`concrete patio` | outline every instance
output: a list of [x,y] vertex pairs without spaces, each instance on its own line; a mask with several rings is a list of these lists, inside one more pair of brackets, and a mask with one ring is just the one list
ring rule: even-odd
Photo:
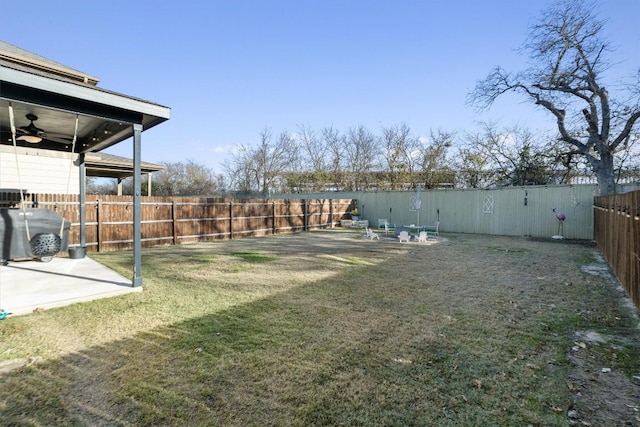
[[129,293],[142,291],[142,287],[132,287],[132,280],[126,278],[88,257],[80,259],[74,259],[63,257],[56,257],[50,262],[46,263],[38,261],[12,261],[5,265],[0,266],[0,307],[14,316],[32,313],[36,309],[47,309]]

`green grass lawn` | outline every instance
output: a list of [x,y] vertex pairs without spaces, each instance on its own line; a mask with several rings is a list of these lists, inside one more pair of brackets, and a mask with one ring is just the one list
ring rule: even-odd
[[[516,238],[450,234],[436,244],[422,245],[363,239],[358,232],[316,232],[148,249],[143,254],[144,292],[5,319],[0,322],[0,425],[48,426],[53,425],[176,426],[228,425],[247,426],[285,425],[368,426],[560,426],[569,425],[568,411],[576,409],[585,422],[611,421],[613,415],[591,411],[589,381],[601,381],[600,367],[605,366],[628,381],[640,373],[639,333],[634,309],[625,304],[613,280],[581,272],[580,266],[596,261],[597,251],[590,246]],[[91,257],[129,277],[131,252],[92,254]],[[598,343],[582,339],[579,333],[596,332],[606,340]],[[576,360],[587,364],[584,384],[576,375]]]

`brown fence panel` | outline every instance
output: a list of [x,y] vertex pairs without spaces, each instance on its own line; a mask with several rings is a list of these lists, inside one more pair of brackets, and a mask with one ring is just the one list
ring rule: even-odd
[[275,226],[274,228],[276,233],[302,231],[305,223],[304,216],[304,209],[303,200],[299,199],[279,199],[274,201],[273,199],[275,212]]
[[20,190],[13,190],[7,191],[0,192],[0,208],[8,208],[19,207],[23,196],[28,202],[28,207],[31,207],[31,194],[22,192],[24,193],[21,194]]
[[[176,244],[292,232],[331,227],[345,217],[354,203],[351,199],[319,199],[315,200],[293,199],[235,199],[192,197],[154,197],[143,196],[141,200],[141,238],[143,247]],[[107,251],[131,249],[133,245],[133,200],[132,196],[87,195],[85,205],[85,228],[86,246],[89,251]],[[80,245],[80,220],[79,197],[75,195],[45,194],[24,195],[25,207],[45,208],[56,212],[70,222],[69,245]],[[0,207],[20,208],[21,196],[19,191],[0,192]]]
[[177,243],[189,243],[230,237],[228,228],[229,218],[228,203],[222,202],[218,202],[214,199],[196,198],[184,198],[182,199],[174,199],[172,203],[172,212],[169,217],[171,220],[171,226],[175,230],[168,235],[173,235]]
[[[130,196],[95,196],[100,198],[103,218],[101,222],[101,227],[100,232],[102,240],[96,243],[104,251],[129,249],[132,247],[133,225],[133,198]],[[87,244],[88,248],[90,244],[88,240]],[[146,220],[148,218],[143,218],[142,221]],[[94,242],[90,242],[92,247]]]
[[309,199],[307,202],[308,209],[309,227],[318,229],[329,228],[333,228],[335,224],[332,213],[333,207],[332,199]]
[[608,262],[612,270],[635,305],[640,308],[640,190],[628,193],[594,197],[594,229],[597,243]]

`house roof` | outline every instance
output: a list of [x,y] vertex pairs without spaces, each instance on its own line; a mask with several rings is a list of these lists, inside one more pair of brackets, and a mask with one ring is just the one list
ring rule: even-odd
[[[0,144],[13,145],[8,106],[12,107],[17,136],[29,131],[25,130],[31,123],[42,131],[42,141],[35,146],[17,139],[16,144],[36,148],[80,153],[97,152],[133,136],[133,125],[141,125],[143,131],[169,119],[170,109],[159,104],[96,87],[99,79],[2,41],[0,45]],[[76,145],[72,143],[77,118],[78,123]],[[38,119],[31,122],[27,115],[34,115]]]
[[38,70],[50,75],[55,75],[64,78],[89,84],[94,86],[98,84],[99,79],[90,75],[66,66],[57,62],[21,48],[0,40],[0,60],[8,64],[13,64],[17,66],[25,66],[33,70]]
[[[133,175],[133,163],[132,159],[115,155],[99,152],[101,153],[87,153],[85,156],[85,163],[87,176],[113,178],[125,178]],[[164,166],[147,162],[141,162],[141,173],[148,173],[156,172],[164,169]]]

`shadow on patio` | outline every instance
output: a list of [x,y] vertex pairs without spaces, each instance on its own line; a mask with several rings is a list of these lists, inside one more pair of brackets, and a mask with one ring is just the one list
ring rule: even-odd
[[132,287],[131,279],[127,279],[119,274],[88,257],[77,259],[58,257],[49,262],[29,261],[11,262],[7,265],[0,266],[0,308],[15,315],[27,314],[39,309],[46,309],[128,293],[142,291],[142,287]]

